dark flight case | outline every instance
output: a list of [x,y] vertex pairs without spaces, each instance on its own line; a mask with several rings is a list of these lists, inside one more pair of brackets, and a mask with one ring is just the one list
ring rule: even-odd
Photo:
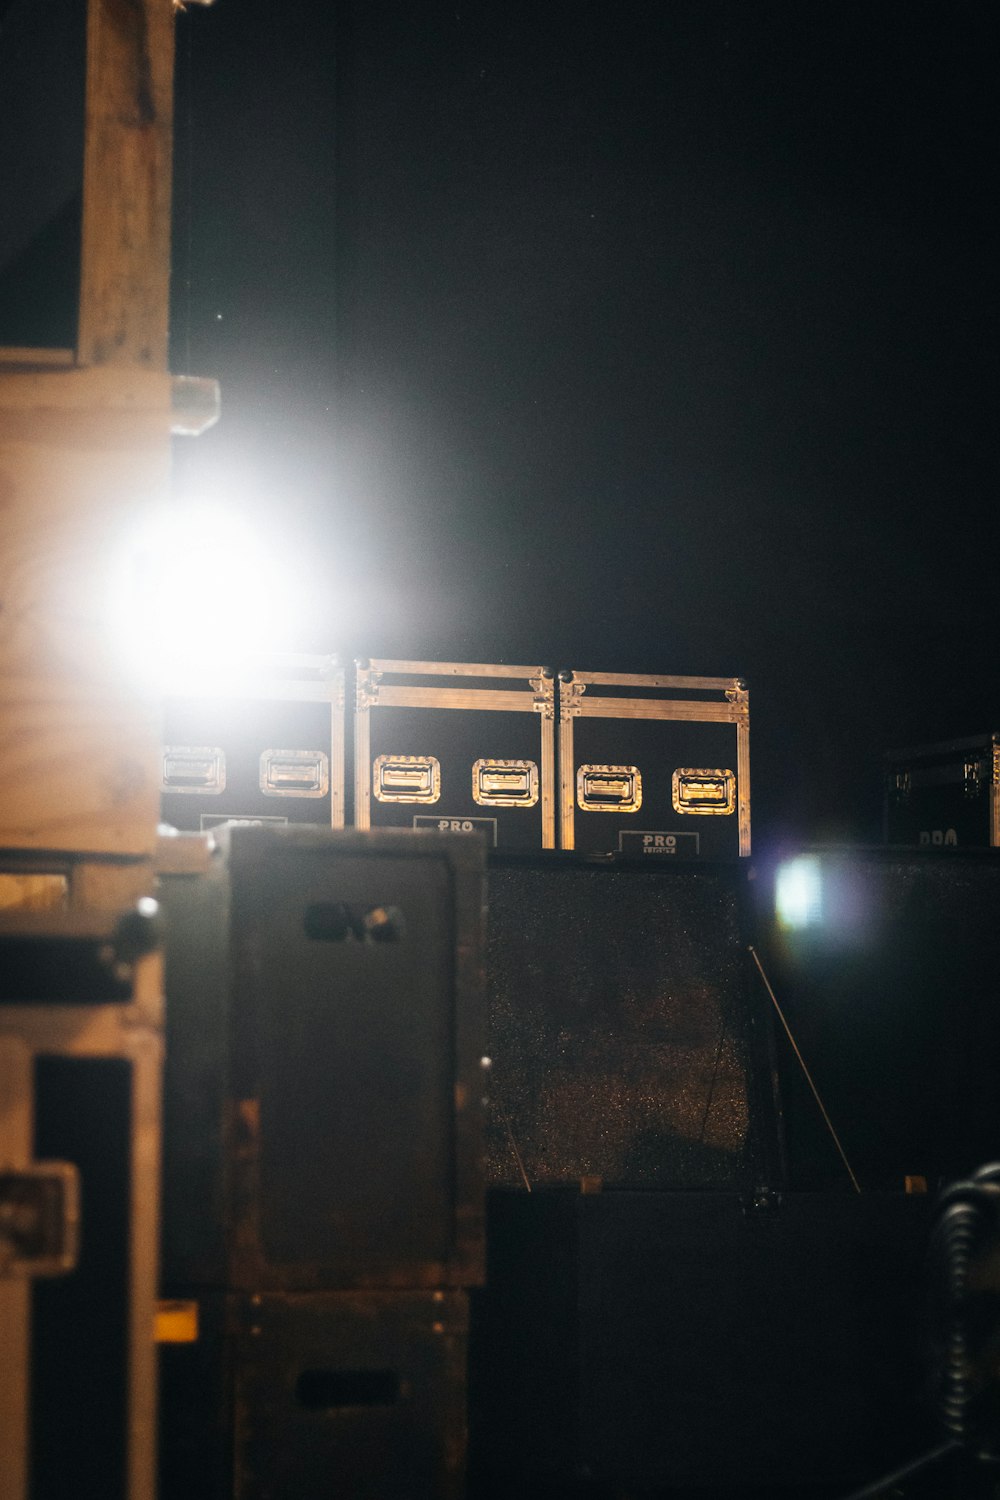
[[163,997],[161,954],[124,950],[113,917],[101,912],[50,911],[0,914],[0,1431],[0,1493],[8,1500],[155,1500],[156,1350],[153,1339],[156,1303]]
[[306,1293],[217,1293],[200,1296],[201,1330],[198,1342],[162,1348],[163,1442],[161,1446],[159,1500],[330,1500],[461,1500],[465,1493],[466,1387],[469,1299],[465,1292],[441,1289],[417,1291],[325,1291]]
[[886,758],[884,816],[884,837],[888,844],[924,847],[1000,847],[1000,732],[888,752]]
[[563,849],[657,860],[735,858],[750,854],[749,709],[747,692],[741,679],[577,672],[559,674],[560,841]]
[[344,826],[344,674],[335,657],[279,654],[262,660],[241,677],[215,681],[209,678],[166,697],[161,787],[162,821],[184,831],[206,831],[230,821],[277,826],[303,822],[336,828]]
[[164,1275],[172,1288],[205,1284],[255,1292],[365,1287],[429,1288],[475,1284],[483,1269],[482,1123],[484,856],[481,840],[430,833],[237,826],[221,830],[212,869],[205,875],[163,877],[162,889],[167,918],[168,1027],[164,1194]]
[[554,679],[541,667],[376,660],[358,665],[355,722],[355,827],[427,828],[433,830],[484,834],[488,846],[515,852],[555,847]]

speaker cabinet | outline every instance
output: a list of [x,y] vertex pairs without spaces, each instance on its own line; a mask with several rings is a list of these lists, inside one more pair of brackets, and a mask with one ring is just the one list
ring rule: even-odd
[[576,855],[552,855],[537,860],[493,860],[489,874],[488,1006],[492,1106],[488,1128],[488,1173],[494,1185],[539,1187],[595,1179],[615,1188],[752,1188],[781,1177],[766,998],[749,983],[746,918],[746,870],[736,863],[691,865],[591,861]]
[[[804,850],[770,871],[762,868],[758,882],[766,938],[764,960],[772,985],[862,1189],[902,1189],[905,1176],[923,1176],[930,1186],[962,1175],[1000,1154],[1000,1033],[996,1021],[997,976],[1000,971],[1000,856],[992,851],[851,849]],[[850,1187],[848,1177],[785,1036],[779,1036],[778,1052],[792,1183],[810,1189]]]
[[924,1390],[923,1268],[929,1223],[928,1199],[898,1195],[783,1195],[765,1209],[748,1209],[737,1195],[721,1193],[492,1193],[490,1199],[488,1284],[476,1297],[470,1359],[472,1500],[625,1494],[719,1496],[844,1493],[910,1459],[930,1445]]

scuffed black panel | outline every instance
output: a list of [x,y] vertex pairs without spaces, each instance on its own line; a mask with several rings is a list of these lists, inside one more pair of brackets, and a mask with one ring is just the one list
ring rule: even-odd
[[660,868],[594,864],[569,857],[494,865],[490,873],[489,1044],[493,1060],[489,1171],[492,1182],[508,1186],[563,1183],[598,1175],[606,1187],[691,1188],[749,1185],[767,1175],[765,1137],[774,1130],[763,1101],[768,1095],[760,1024],[752,1025],[741,912],[742,870],[728,866]]

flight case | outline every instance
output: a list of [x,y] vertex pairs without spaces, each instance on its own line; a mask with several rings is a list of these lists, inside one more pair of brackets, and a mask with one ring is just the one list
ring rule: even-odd
[[334,657],[318,655],[272,655],[241,675],[216,681],[208,678],[167,696],[164,706],[165,725],[161,783],[163,820],[182,831],[204,831],[228,822],[273,825],[311,823],[338,828],[344,825],[344,672]]
[[163,876],[162,897],[168,921],[166,959],[169,994],[164,1170],[164,1276],[172,1292],[194,1285],[281,1292],[369,1287],[424,1288],[477,1284],[483,1277],[482,1094],[485,871],[481,841],[434,833],[264,827],[222,829],[205,874]]
[[359,827],[409,827],[484,834],[489,847],[525,851],[555,847],[554,678],[541,667],[375,660],[357,665],[355,725],[355,825]]
[[577,672],[559,674],[559,756],[561,848],[655,858],[726,858],[750,854],[749,713],[748,693],[741,679]]
[[1000,847],[1000,732],[887,752],[883,834],[888,844],[925,846]]
[[7,1500],[73,1495],[90,1500],[155,1500],[156,1352],[153,1337],[156,1294],[163,997],[160,953],[125,951],[108,914],[53,911],[0,916],[0,1226],[0,1491]]

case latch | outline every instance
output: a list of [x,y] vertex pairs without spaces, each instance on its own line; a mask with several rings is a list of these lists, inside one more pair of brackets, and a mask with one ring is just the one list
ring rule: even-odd
[[521,806],[528,807],[537,804],[539,780],[537,764],[529,760],[479,759],[472,766],[472,793],[474,801],[481,805],[505,807]]
[[394,803],[432,803],[438,801],[440,794],[440,763],[434,756],[402,755],[380,755],[375,759],[373,767],[373,792],[378,801]]
[[642,800],[642,785],[640,770],[634,766],[610,765],[581,765],[577,772],[577,799],[579,807],[585,811],[607,811],[625,813],[639,810]]
[[309,751],[269,749],[263,752],[260,759],[259,786],[262,793],[269,796],[288,796],[320,798],[326,795],[329,789],[329,763],[327,755],[321,751]]
[[672,800],[674,811],[680,814],[695,815],[730,815],[736,810],[736,778],[734,773],[727,769],[678,768],[672,775]]
[[224,751],[219,747],[190,746],[167,746],[163,752],[161,790],[165,792],[193,794],[218,794],[224,791],[226,786],[226,763]]

